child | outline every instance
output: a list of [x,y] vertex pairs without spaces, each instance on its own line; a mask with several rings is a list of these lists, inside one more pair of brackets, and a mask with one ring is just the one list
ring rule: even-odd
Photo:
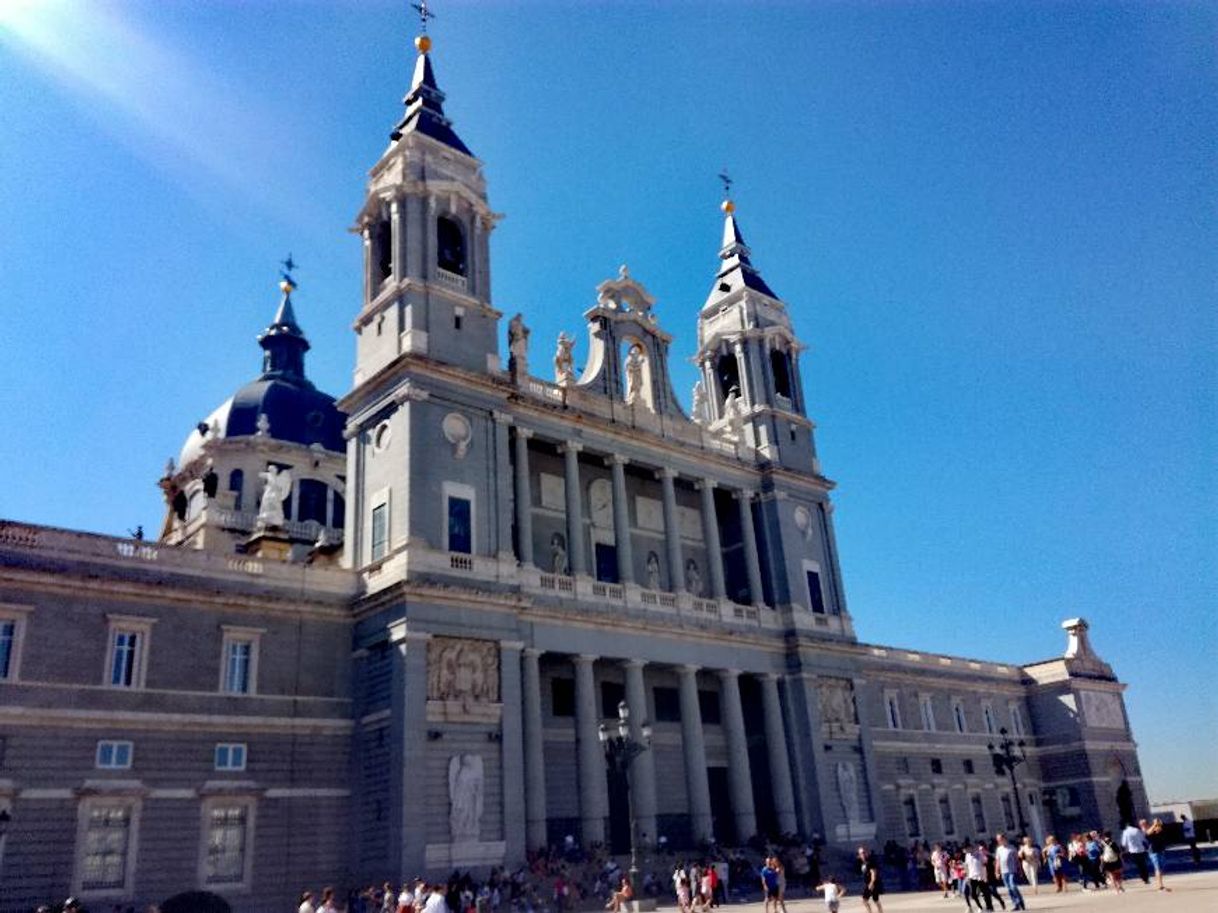
[[823,892],[826,908],[831,913],[838,913],[840,899],[847,891],[837,878],[833,876],[829,876],[819,885],[814,889],[819,892]]

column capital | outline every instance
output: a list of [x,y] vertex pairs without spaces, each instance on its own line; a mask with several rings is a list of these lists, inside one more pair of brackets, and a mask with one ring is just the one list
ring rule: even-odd
[[673,467],[665,466],[659,469],[656,474],[657,478],[674,480],[679,477],[679,473]]
[[502,650],[523,650],[524,646],[524,641],[508,640],[500,640],[500,646]]
[[759,674],[758,677],[764,681],[776,683],[782,679],[782,674],[776,672],[768,671]]
[[613,465],[625,466],[630,462],[629,458],[617,453],[613,453],[606,457],[606,464]]
[[681,675],[688,675],[692,676],[697,674],[703,668],[699,665],[695,664],[683,664],[677,667],[678,671]]
[[511,425],[513,422],[513,416],[509,413],[498,410],[492,410],[492,417],[497,424],[504,425]]
[[535,434],[534,430],[523,427],[518,424],[515,424],[516,433],[517,437],[525,439],[532,439]]
[[629,659],[625,659],[621,661],[621,665],[625,668],[634,668],[636,667],[641,668],[647,666],[647,661],[635,658],[631,658]]
[[711,490],[715,489],[718,485],[717,481],[707,478],[696,480],[695,486],[699,491],[708,489]]
[[718,670],[717,670],[719,677],[724,680],[733,680],[738,679],[741,674],[741,670],[737,669],[727,668]]
[[752,489],[743,488],[732,491],[732,497],[738,501],[743,500],[752,502],[751,501],[756,493]]
[[523,655],[530,658],[538,658],[546,652],[545,650],[535,647],[529,647],[525,646],[522,651]]
[[599,655],[587,654],[577,654],[572,657],[572,661],[577,664],[584,664],[591,665],[600,658]]
[[565,454],[574,452],[573,453],[577,454],[584,450],[584,446],[582,443],[574,441],[566,441],[558,446],[559,451]]

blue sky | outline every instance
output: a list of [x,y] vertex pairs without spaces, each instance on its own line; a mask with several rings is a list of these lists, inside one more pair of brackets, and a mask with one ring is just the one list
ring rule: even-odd
[[[1218,12],[1206,3],[436,3],[434,65],[460,135],[486,165],[492,205],[507,215],[493,238],[494,303],[509,315],[520,309],[545,351],[561,328],[583,337],[580,315],[621,262],[656,295],[660,323],[674,334],[675,387],[688,397],[695,312],[710,286],[720,232],[718,170],[731,169],[742,228],[765,278],[789,303],[799,336],[809,345],[803,375],[825,471],[838,482],[835,517],[849,604],[861,639],[1014,662],[1040,660],[1063,650],[1062,618],[1089,617],[1096,647],[1121,675],[1152,798],[1218,795],[1216,564],[1218,168]],[[360,245],[347,231],[361,203],[364,174],[383,150],[408,84],[416,27],[403,2],[0,2],[0,302],[6,382],[0,390],[0,517],[113,533],[159,527],[163,509],[155,481],[192,426],[259,369],[255,337],[275,310],[276,262],[290,250],[300,263],[297,312],[311,339],[310,374],[335,395],[349,388],[360,287]]]

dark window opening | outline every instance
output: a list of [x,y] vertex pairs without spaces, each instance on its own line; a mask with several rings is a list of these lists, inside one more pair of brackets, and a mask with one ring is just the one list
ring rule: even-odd
[[312,520],[324,525],[326,524],[327,493],[328,489],[324,482],[312,479],[301,479],[299,486],[299,508],[297,520],[304,522]]
[[472,553],[472,506],[469,499],[450,496],[448,500],[448,551],[468,554]]
[[594,547],[595,555],[595,565],[596,579],[601,582],[614,583],[619,583],[617,556],[616,548],[613,544],[601,543],[596,543]]
[[710,725],[717,725],[721,723],[721,716],[720,697],[717,691],[698,690],[700,713],[703,724]]
[[228,487],[230,492],[234,494],[233,505],[233,510],[241,510],[242,504],[243,480],[243,471],[239,469],[235,469],[230,474]]
[[389,220],[382,220],[374,227],[372,235],[372,248],[374,275],[375,282],[378,286],[392,275],[392,230]]
[[776,349],[771,352],[771,370],[776,394],[792,401],[792,389],[789,357],[786,352]]
[[1011,797],[1009,794],[1001,794],[1000,799],[1004,820],[1005,828],[1012,831],[1016,826]]
[[466,276],[466,256],[464,235],[460,224],[451,218],[442,216],[437,219],[437,265],[442,269],[462,276]]
[[179,520],[184,520],[185,518],[188,501],[184,491],[179,491],[174,496],[172,503],[172,507],[175,514]]
[[938,800],[943,827],[944,836],[949,836],[955,834],[954,819],[949,798],[945,796],[940,796]]
[[937,758],[932,758],[930,761],[930,765],[932,774],[943,774],[943,764],[941,759]]
[[345,525],[345,499],[336,492],[333,498],[333,516],[330,525],[336,529],[343,529]]
[[963,770],[965,774],[975,774],[975,768],[973,760],[969,759],[965,759],[963,762]]
[[809,570],[806,572],[811,610],[817,614],[825,614],[826,610],[819,572],[814,570]]
[[734,388],[739,396],[741,390],[740,385],[739,364],[735,354],[726,354],[719,357],[716,366],[716,375],[720,390],[720,401],[724,400]]
[[903,808],[907,835],[910,837],[917,837],[921,834],[919,817],[915,798],[911,796],[903,800]]
[[663,687],[654,687],[653,692],[653,697],[655,708],[655,722],[680,722],[681,718],[679,690],[675,688]]
[[[603,681],[601,685],[601,714],[603,719],[616,719],[618,715],[618,705],[625,700],[625,686],[617,682]],[[639,708],[631,708],[632,716]],[[644,718],[647,713],[643,712]]]
[[551,678],[551,706],[553,717],[575,717],[575,684],[573,679],[559,678]]
[[454,329],[458,331],[462,329],[463,317],[461,313],[454,313]]
[[970,800],[974,823],[974,828],[978,834],[987,832],[987,826],[981,797],[978,795],[973,795]]

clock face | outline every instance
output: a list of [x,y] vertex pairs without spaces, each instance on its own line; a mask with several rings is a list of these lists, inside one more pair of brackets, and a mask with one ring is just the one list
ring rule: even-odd
[[613,523],[612,489],[610,481],[602,478],[592,482],[589,487],[589,499],[590,517],[593,525],[600,527],[611,527]]

